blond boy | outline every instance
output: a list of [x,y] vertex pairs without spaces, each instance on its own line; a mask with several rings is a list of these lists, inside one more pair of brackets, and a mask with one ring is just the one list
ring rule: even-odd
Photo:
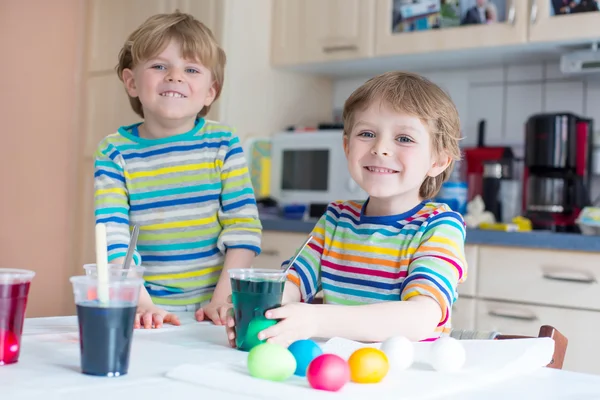
[[[460,158],[458,143],[460,136],[459,116],[453,103],[444,91],[426,79],[414,74],[399,72],[390,72],[371,79],[353,93],[345,103],[343,115],[344,127],[344,147],[351,176],[369,194],[368,201],[334,201],[312,231],[314,239],[292,267],[285,288],[283,306],[267,312],[265,317],[282,321],[258,333],[259,338],[286,345],[301,338],[339,336],[362,341],[381,341],[400,334],[412,340],[434,340],[450,331],[452,303],[457,299],[456,287],[467,276],[464,252],[465,228],[463,218],[445,205],[431,201],[449,175],[454,161]],[[319,291],[323,292],[325,305],[310,304]],[[235,337],[234,320],[228,319],[228,333],[230,341]]]
[[239,139],[233,134],[230,127],[204,119],[212,103],[219,97],[224,81],[225,53],[216,42],[210,30],[191,15],[177,12],[152,16],[130,35],[119,54],[118,75],[123,82],[133,110],[143,118],[143,122],[123,127],[100,142],[95,157],[95,189],[96,221],[107,224],[109,262],[120,262],[126,250],[130,228],[136,223],[140,228],[139,242],[133,261],[146,267],[145,286],[141,293],[136,326],[159,327],[165,322],[180,324],[174,311],[196,311],[197,320],[209,319],[219,325],[225,322],[224,306],[231,290],[227,274],[228,268],[249,266],[260,249],[261,230],[256,203]]

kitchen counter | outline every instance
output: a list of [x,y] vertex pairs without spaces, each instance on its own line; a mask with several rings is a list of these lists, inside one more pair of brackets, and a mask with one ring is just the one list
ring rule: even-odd
[[[587,236],[578,234],[560,233],[556,233],[545,231],[519,232],[513,232],[495,231],[475,229],[467,229],[466,244],[479,245],[500,246],[574,251],[600,252],[600,236]],[[277,231],[308,234],[316,224],[317,220],[304,221],[298,220],[288,220],[281,218],[270,216],[260,216],[264,231]]]

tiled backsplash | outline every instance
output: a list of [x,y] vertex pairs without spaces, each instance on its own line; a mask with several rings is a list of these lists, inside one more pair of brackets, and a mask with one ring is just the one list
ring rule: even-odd
[[[600,132],[600,82],[599,78],[567,77],[561,73],[557,63],[540,63],[523,65],[509,65],[501,67],[455,71],[436,71],[423,74],[442,87],[450,94],[459,111],[463,127],[463,146],[476,145],[478,121],[486,119],[486,144],[491,145],[501,144],[522,147],[524,135],[524,123],[530,115],[541,112],[568,111],[593,118],[595,122],[595,130]],[[336,114],[340,112],[346,99],[355,89],[370,77],[343,79],[334,82],[334,109]]]
[[[481,119],[486,120],[485,144],[490,145],[511,145],[517,155],[522,154],[524,135],[524,124],[530,115],[541,112],[567,111],[594,119],[596,135],[595,140],[596,146],[600,146],[600,78],[596,76],[566,76],[561,73],[557,63],[536,63],[538,64],[512,65],[481,69],[424,72],[423,74],[442,87],[450,94],[459,111],[463,128],[463,147],[476,145],[478,124]],[[345,100],[353,91],[370,77],[341,79],[334,82],[333,110],[336,115],[340,115]],[[592,200],[600,196],[600,177],[595,177],[592,190]]]

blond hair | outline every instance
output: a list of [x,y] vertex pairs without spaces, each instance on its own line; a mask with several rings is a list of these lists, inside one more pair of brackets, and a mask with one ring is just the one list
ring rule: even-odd
[[451,158],[451,162],[443,172],[435,177],[427,176],[421,186],[419,192],[420,198],[427,199],[434,198],[451,173],[455,162],[461,158],[459,143],[461,135],[459,114],[452,100],[441,88],[422,76],[411,73],[394,71],[385,73],[370,79],[364,84],[353,92],[344,104],[343,117],[344,135],[348,135],[353,128],[356,112],[364,110],[376,101],[388,104],[396,111],[418,117],[429,129],[433,149],[435,156],[446,155]]
[[[201,63],[210,70],[216,94],[214,101],[218,99],[221,92],[224,80],[224,70],[226,62],[226,55],[215,39],[210,29],[191,15],[176,11],[172,13],[154,15],[149,18],[133,32],[129,36],[119,54],[119,61],[116,68],[119,78],[123,81],[122,76],[124,69],[132,69],[141,62],[157,55],[168,45],[171,40],[175,40],[180,43],[184,57]],[[129,96],[130,103],[133,110],[143,118],[144,117],[142,105],[139,98]],[[198,113],[198,117],[205,117],[210,110],[210,106],[206,106]]]

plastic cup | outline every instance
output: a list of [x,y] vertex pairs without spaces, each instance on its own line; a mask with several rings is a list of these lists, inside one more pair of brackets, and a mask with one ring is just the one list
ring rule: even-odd
[[140,290],[143,280],[139,278],[124,278],[109,274],[106,285],[108,289],[108,297],[101,302],[98,296],[98,280],[92,276],[79,276],[71,277],[79,325],[81,361],[81,367],[82,373],[90,375],[115,377],[127,374],[129,366],[129,362],[134,323]]
[[275,323],[277,321],[267,320],[264,314],[268,310],[281,306],[283,292],[286,276],[283,270],[263,269],[230,269],[229,273],[232,289],[232,300],[236,324],[236,346],[239,350],[248,351],[262,342],[258,340],[257,334],[262,330]]
[[0,365],[12,364],[18,362],[20,351],[21,338],[30,285],[32,280],[35,275],[33,271],[18,269],[4,269],[0,268]]
[[[131,266],[125,270],[121,264],[108,264],[108,275],[117,278],[123,278],[127,279],[134,278],[143,278],[145,268],[141,266]],[[85,264],[83,267],[87,275],[96,278],[97,276],[97,266],[94,262],[90,264]]]

